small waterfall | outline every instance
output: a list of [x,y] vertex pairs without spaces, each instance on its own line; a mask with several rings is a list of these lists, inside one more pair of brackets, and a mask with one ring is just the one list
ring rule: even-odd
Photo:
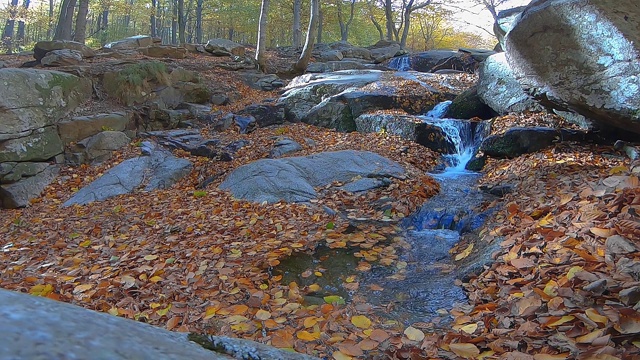
[[410,58],[407,54],[403,56],[395,57],[391,59],[388,65],[389,68],[394,70],[401,71],[406,71],[411,70],[411,65]]
[[450,175],[466,173],[465,166],[473,157],[483,138],[485,130],[484,122],[474,123],[468,120],[451,119],[443,117],[452,101],[446,101],[437,105],[425,115],[420,117],[424,122],[437,126],[442,129],[449,139],[455,145],[456,153],[444,155],[445,161],[447,167],[443,175]]

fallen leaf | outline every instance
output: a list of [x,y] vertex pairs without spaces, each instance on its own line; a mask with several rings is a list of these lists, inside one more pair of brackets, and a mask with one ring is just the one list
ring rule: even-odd
[[422,331],[411,326],[409,326],[404,330],[404,334],[409,340],[416,341],[421,341],[425,338],[425,334]]
[[469,343],[450,343],[449,346],[450,350],[460,357],[467,358],[473,358],[477,357],[480,353],[479,349],[473,344]]
[[371,320],[366,317],[367,316],[360,315],[356,315],[351,318],[351,323],[357,327],[362,329],[366,329],[370,327],[371,325]]

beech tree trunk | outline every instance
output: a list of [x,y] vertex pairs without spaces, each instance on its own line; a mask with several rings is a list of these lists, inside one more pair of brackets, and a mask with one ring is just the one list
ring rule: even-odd
[[300,57],[293,67],[293,72],[297,74],[301,74],[305,72],[308,65],[311,57],[315,39],[317,35],[318,28],[319,8],[319,0],[311,0],[310,9],[310,19],[304,47]]
[[18,4],[18,0],[12,0],[9,10],[9,16],[6,21],[3,33],[2,34],[2,40],[3,44],[7,51],[7,54],[13,54],[14,33],[15,25],[15,20],[17,16],[18,10],[17,8]]
[[301,14],[302,0],[294,0],[293,9],[293,41],[292,45],[294,49],[299,49],[301,46],[302,37],[301,24],[300,25],[301,19]]
[[[16,40],[19,46],[20,46],[24,45],[25,35],[25,23],[22,17],[18,22],[18,27],[16,36]],[[26,14],[28,9],[30,5],[30,0],[24,0],[22,5],[24,13]]]
[[266,42],[267,22],[270,3],[270,0],[262,0],[261,7],[259,22],[258,35],[257,46],[255,58],[258,65],[259,70],[266,72],[266,58],[265,54],[266,50]]
[[202,43],[203,32],[202,27],[202,14],[203,4],[204,0],[197,0],[196,7],[196,26],[195,24],[196,42],[198,44]]
[[74,11],[76,3],[76,0],[63,0],[58,21],[53,39],[56,40],[71,40],[72,36],[73,16]]
[[76,19],[75,33],[73,37],[74,41],[84,44],[85,42],[86,33],[87,17],[89,5],[89,0],[80,0],[78,11]]
[[178,38],[180,44],[184,44],[186,43],[186,39],[185,32],[186,26],[185,22],[186,20],[184,14],[184,0],[177,0],[177,9],[178,31]]

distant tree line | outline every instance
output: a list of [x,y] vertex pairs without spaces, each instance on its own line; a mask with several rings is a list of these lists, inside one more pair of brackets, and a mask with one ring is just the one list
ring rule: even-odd
[[[77,41],[95,47],[129,36],[143,34],[161,38],[164,44],[203,43],[210,38],[224,38],[245,44],[272,48],[278,46],[291,46],[301,50],[313,30],[313,43],[347,41],[356,45],[370,45],[382,39],[394,40],[411,49],[452,48],[463,46],[475,47],[491,46],[483,36],[455,29],[448,21],[456,10],[448,6],[458,0],[448,0],[446,4],[432,0],[196,0],[51,0],[31,3],[31,0],[10,0],[0,11],[0,19],[5,19],[1,42],[2,51],[12,53],[30,48],[36,41],[56,39]],[[492,4],[509,0],[475,0]],[[314,26],[309,26],[312,13],[316,15]]]

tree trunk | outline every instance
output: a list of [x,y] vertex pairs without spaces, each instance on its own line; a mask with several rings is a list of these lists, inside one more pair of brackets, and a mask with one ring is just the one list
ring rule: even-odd
[[102,46],[103,46],[107,43],[108,37],[108,32],[109,24],[108,20],[109,14],[109,9],[107,8],[103,10],[101,16],[101,22],[100,29],[101,33],[100,40]]
[[395,26],[393,17],[392,0],[385,0],[385,8],[386,30],[386,36],[387,40],[393,40],[393,35],[395,31]]
[[340,26],[341,41],[347,42],[348,38],[349,28],[354,18],[355,6],[355,0],[350,0],[350,13],[349,18],[345,23],[344,19],[343,10],[342,11],[343,5],[342,0],[337,0],[337,10],[339,26]]
[[30,0],[24,0],[22,6],[23,10],[22,10],[24,14],[18,22],[18,27],[17,32],[16,39],[19,45],[20,46],[24,45],[25,35],[25,25],[24,18],[26,17],[27,11],[30,5]]
[[302,37],[301,24],[300,25],[301,19],[301,14],[302,0],[294,0],[293,15],[293,41],[292,45],[294,49],[299,49],[301,46]]
[[71,40],[72,34],[73,18],[73,14],[76,3],[76,0],[63,0],[61,7],[60,13],[53,40]]
[[178,23],[177,19],[178,15],[178,8],[177,4],[178,0],[173,0],[172,3],[172,9],[171,30],[171,44],[176,45],[177,45],[178,40],[177,36],[178,28]]
[[75,33],[73,39],[75,41],[83,44],[85,43],[86,31],[87,17],[89,4],[89,0],[80,0],[76,21]]
[[179,39],[178,39],[180,44],[185,44],[186,42],[185,29],[186,28],[184,12],[184,0],[177,0],[177,9],[178,31],[178,35]]
[[255,58],[258,65],[259,70],[266,72],[266,58],[265,54],[266,50],[266,42],[267,22],[270,3],[270,0],[262,0],[259,22],[258,35],[257,46]]
[[49,21],[47,31],[47,39],[51,39],[53,34],[54,20],[54,0],[49,0],[49,6],[48,19]]
[[318,44],[322,43],[323,27],[323,12],[320,6],[320,4],[318,4],[318,11],[317,30],[317,39],[316,43],[318,43]]
[[196,27],[195,31],[196,35],[196,43],[201,44],[203,41],[202,17],[203,0],[197,0],[196,7]]
[[300,57],[293,67],[293,72],[297,74],[301,74],[305,72],[311,57],[315,39],[317,35],[318,28],[319,8],[319,0],[311,0],[310,9],[310,19],[307,33],[304,47]]
[[157,29],[157,25],[156,14],[158,5],[156,0],[151,0],[152,10],[150,17],[150,34],[153,38],[158,36]]
[[18,11],[17,7],[18,5],[18,0],[12,0],[9,11],[9,17],[7,18],[2,36],[2,40],[3,44],[6,48],[8,54],[12,54],[13,52],[14,35],[15,21]]

